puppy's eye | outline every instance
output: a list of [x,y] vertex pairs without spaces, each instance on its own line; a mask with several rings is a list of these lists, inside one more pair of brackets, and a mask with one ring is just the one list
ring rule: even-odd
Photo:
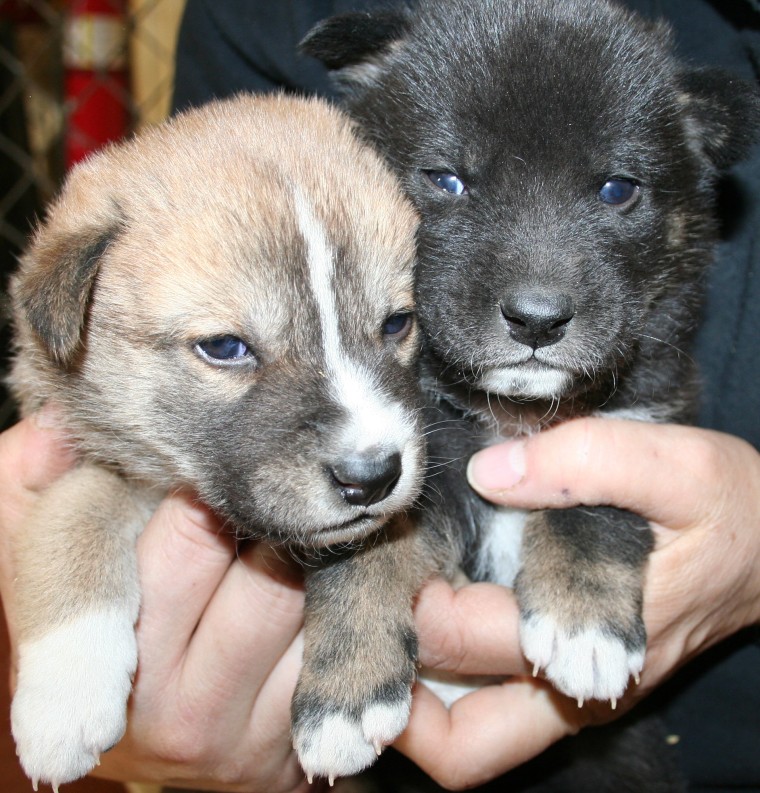
[[409,333],[413,325],[413,313],[407,311],[391,314],[385,321],[382,328],[383,335],[397,341],[404,339]]
[[469,191],[467,187],[459,178],[456,174],[450,172],[440,171],[425,171],[425,175],[434,186],[445,192],[458,196],[468,194]]
[[240,339],[232,335],[223,335],[198,342],[194,348],[197,354],[209,363],[216,365],[233,365],[250,362],[254,360],[253,354],[246,344]]
[[601,201],[609,205],[618,207],[630,204],[636,199],[639,193],[639,185],[631,179],[613,178],[606,181],[599,191],[598,195]]

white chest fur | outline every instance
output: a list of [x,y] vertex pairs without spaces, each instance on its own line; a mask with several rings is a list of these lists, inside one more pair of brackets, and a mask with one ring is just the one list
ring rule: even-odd
[[478,552],[476,576],[479,580],[487,580],[506,586],[511,587],[521,564],[521,547],[523,531],[528,514],[525,510],[506,507],[496,507],[489,511],[490,519],[482,525],[482,541]]

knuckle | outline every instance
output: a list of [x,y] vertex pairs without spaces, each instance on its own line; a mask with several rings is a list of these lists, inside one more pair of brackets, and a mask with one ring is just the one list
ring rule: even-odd
[[730,465],[729,453],[719,435],[708,432],[692,432],[685,438],[681,451],[681,460],[686,467],[697,484],[712,488],[720,476]]
[[482,773],[473,773],[473,769],[467,768],[463,768],[457,763],[453,763],[437,768],[432,776],[435,782],[444,789],[450,791],[462,791],[472,789],[486,782],[487,780]]
[[457,672],[462,666],[466,657],[466,652],[462,635],[457,626],[445,625],[442,621],[420,634],[420,648],[421,658],[425,666],[435,670]]
[[683,473],[686,478],[686,486],[699,506],[703,525],[725,526],[728,517],[737,514],[738,505],[743,504],[747,492],[752,489],[756,473],[760,471],[760,456],[755,448],[745,441],[735,437],[707,430],[692,430],[680,451],[680,457]]
[[169,730],[154,737],[151,743],[154,755],[161,765],[170,767],[195,768],[205,765],[208,759],[206,749],[201,742],[193,741],[188,731],[180,730]]
[[224,787],[239,787],[245,785],[250,784],[250,779],[249,770],[245,761],[240,759],[227,758],[224,762],[221,762],[214,766],[212,776],[216,783]]
[[153,727],[149,741],[152,753],[162,765],[172,768],[190,769],[196,772],[206,769],[214,765],[216,758],[216,750],[209,737],[213,731],[201,729],[202,721],[194,722],[178,717],[169,722],[162,720]]
[[415,618],[420,659],[423,665],[433,670],[457,671],[465,659],[466,650],[462,627],[458,619],[463,591],[455,592],[447,582],[434,581],[429,583],[419,598],[415,612]]
[[[579,418],[565,422],[555,430],[545,431],[533,437],[538,441],[536,467],[542,480],[552,485],[558,502],[570,505],[583,499],[589,471],[599,467],[599,463],[606,451],[602,434],[605,428],[603,423],[598,419]],[[530,465],[533,469],[533,459]]]

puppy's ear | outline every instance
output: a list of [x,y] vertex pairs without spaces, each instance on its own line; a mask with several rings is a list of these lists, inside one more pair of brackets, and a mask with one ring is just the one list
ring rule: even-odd
[[42,344],[50,358],[61,367],[67,368],[71,365],[79,347],[85,326],[88,304],[102,256],[121,229],[115,217],[113,221],[72,230],[56,228],[55,221],[44,225],[38,230],[31,247],[22,259],[20,272],[12,281],[12,291],[16,312],[21,314]]
[[688,120],[688,131],[697,147],[717,169],[724,170],[747,155],[750,147],[760,136],[760,92],[754,84],[737,78],[720,69],[705,68],[686,70],[682,73],[680,79]]
[[322,21],[313,27],[300,43],[299,48],[303,53],[316,58],[332,71],[337,82],[349,88],[371,83],[383,67],[395,44],[404,38],[409,26],[408,16],[404,10],[387,11],[355,12],[338,15]]

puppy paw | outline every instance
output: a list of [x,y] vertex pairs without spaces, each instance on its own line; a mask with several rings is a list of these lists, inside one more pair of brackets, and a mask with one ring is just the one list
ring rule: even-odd
[[32,641],[22,643],[19,648],[18,682],[11,709],[12,730],[21,764],[36,789],[39,781],[51,784],[56,791],[59,785],[82,777],[98,765],[100,755],[119,741],[126,728],[126,706],[137,661],[137,647],[130,613],[115,610],[86,614]]
[[340,706],[298,696],[293,705],[293,744],[305,774],[310,781],[316,776],[328,778],[331,786],[335,778],[354,775],[371,765],[388,745],[404,730],[408,721],[411,703],[411,692],[408,686],[402,686],[403,690],[355,709]]
[[550,616],[533,614],[521,619],[520,634],[523,653],[533,665],[534,677],[541,669],[545,676],[558,690],[582,704],[589,699],[609,700],[614,708],[626,689],[632,676],[637,681],[643,665],[645,652],[644,643],[635,639],[625,641],[598,624],[570,631],[564,628]]

